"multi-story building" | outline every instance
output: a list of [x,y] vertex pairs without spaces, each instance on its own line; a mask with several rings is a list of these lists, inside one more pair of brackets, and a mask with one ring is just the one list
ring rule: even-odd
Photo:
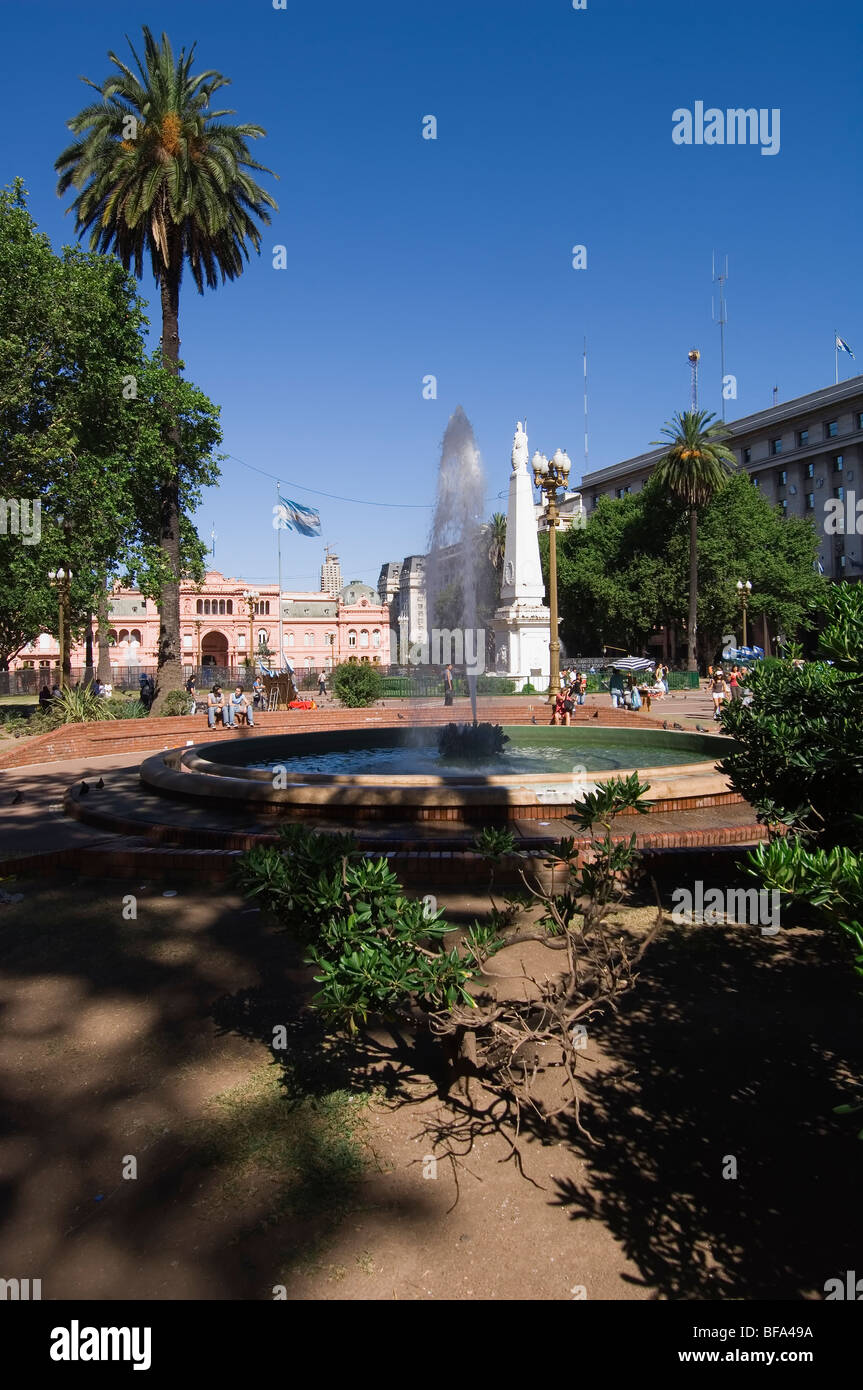
[[[848,380],[728,423],[729,444],[742,468],[771,504],[779,506],[787,516],[812,516],[819,538],[819,562],[825,576],[836,580],[863,578],[863,536],[846,521],[854,517],[857,498],[863,499],[863,375]],[[660,448],[584,476],[580,487],[588,517],[601,496],[616,498],[641,490],[664,451]],[[846,511],[844,534],[834,534],[838,502]],[[863,530],[863,516],[856,517]]]
[[341,568],[338,555],[326,547],[324,561],[321,568],[321,592],[336,596],[343,586]]
[[[214,570],[207,574],[200,588],[187,581],[180,584],[180,635],[183,663],[190,671],[197,666],[214,666],[226,669],[241,668],[248,658],[267,652],[272,663],[278,666],[279,622],[279,592],[277,584],[252,585]],[[390,661],[389,612],[372,587],[356,583],[344,586],[336,593],[282,592],[281,599],[284,655],[296,671],[328,669],[349,658],[388,666]],[[137,668],[154,670],[157,660],[160,618],[155,604],[135,591],[119,590],[112,595],[109,608],[111,668],[122,671]],[[13,670],[28,667],[54,671],[60,654],[57,639],[43,632],[10,663]],[[84,643],[75,643],[72,652],[72,669],[84,668]]]

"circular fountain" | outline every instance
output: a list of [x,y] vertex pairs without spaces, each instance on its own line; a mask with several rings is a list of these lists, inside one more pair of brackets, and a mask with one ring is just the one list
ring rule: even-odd
[[216,742],[165,752],[147,759],[140,768],[144,785],[164,795],[251,811],[256,816],[267,815],[316,821],[453,821],[471,825],[501,824],[516,819],[550,820],[567,816],[573,803],[599,782],[635,771],[651,788],[649,798],[660,805],[705,804],[728,788],[724,778],[713,769],[717,758],[727,751],[727,741],[715,736],[638,729],[511,726],[506,729],[507,741],[503,751],[470,761],[439,753],[436,728],[345,730],[258,737],[248,742]]

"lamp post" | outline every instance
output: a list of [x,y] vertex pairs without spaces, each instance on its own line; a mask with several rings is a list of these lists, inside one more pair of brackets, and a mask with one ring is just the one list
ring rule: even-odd
[[70,606],[70,587],[72,576],[71,570],[62,568],[49,571],[48,579],[58,592],[59,638],[61,679],[60,686],[69,686],[71,679],[71,637]]
[[558,449],[550,461],[537,450],[532,459],[535,486],[544,494],[544,514],[549,536],[549,596],[550,618],[550,654],[549,703],[553,703],[560,689],[559,652],[556,547],[556,529],[560,520],[557,495],[560,488],[565,490],[572,463],[564,450]]
[[752,589],[752,583],[748,580],[745,582],[738,580],[736,586],[742,609],[742,625],[743,647],[747,647],[747,605]]
[[249,649],[248,658],[251,666],[253,666],[253,651],[254,647],[253,628],[254,604],[260,597],[260,593],[255,589],[246,589],[241,593],[246,602],[249,616]]

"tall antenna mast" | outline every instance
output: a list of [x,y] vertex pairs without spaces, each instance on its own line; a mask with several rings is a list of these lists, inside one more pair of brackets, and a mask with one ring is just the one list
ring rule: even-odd
[[583,356],[584,386],[584,474],[586,477],[588,470],[588,381],[587,358],[586,335],[584,339]]
[[718,284],[718,318],[715,311],[715,305],[712,298],[712,314],[714,321],[720,326],[721,368],[720,417],[725,422],[725,397],[724,392],[726,371],[725,370],[725,327],[727,320],[727,307],[725,297],[725,283],[728,278],[728,259],[726,254],[725,261],[725,269],[716,275],[716,255],[714,251],[713,256],[712,281]]

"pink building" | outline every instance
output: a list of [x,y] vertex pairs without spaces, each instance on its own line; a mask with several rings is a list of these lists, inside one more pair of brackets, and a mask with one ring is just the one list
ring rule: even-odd
[[[254,660],[262,647],[272,653],[267,663],[278,667],[279,597],[277,584],[252,585],[214,570],[207,573],[201,588],[183,582],[180,595],[181,647],[184,664],[191,669],[196,666],[241,667],[251,653]],[[284,592],[281,597],[284,655],[296,671],[328,669],[351,658],[385,666],[390,662],[389,612],[372,586],[358,583],[345,585],[337,594]],[[160,618],[155,604],[133,590],[116,590],[110,604],[111,666],[118,671],[129,668],[156,669]],[[59,644],[51,634],[42,634],[9,663],[13,670],[30,667],[52,671],[59,659]],[[72,670],[84,669],[85,660],[84,643],[75,643],[72,653]]]

